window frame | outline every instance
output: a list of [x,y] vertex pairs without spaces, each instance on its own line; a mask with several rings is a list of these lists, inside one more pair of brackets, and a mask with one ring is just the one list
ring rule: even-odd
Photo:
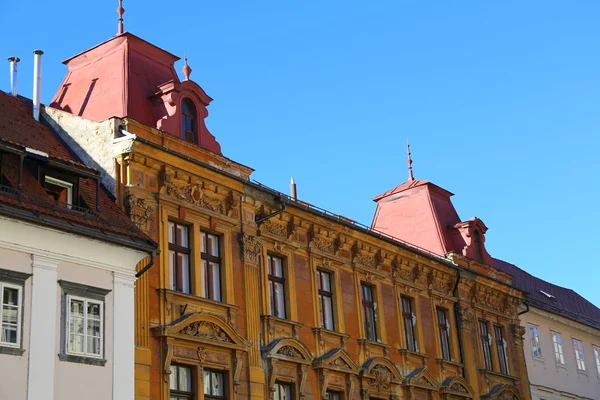
[[[551,338],[552,340],[555,357],[555,363],[558,365],[563,366],[565,365],[563,345],[562,341],[562,337],[561,333],[557,332],[558,331],[551,330]],[[558,341],[554,339],[558,337]]]
[[23,316],[23,299],[24,301],[23,292],[23,285],[2,281],[0,281],[0,329],[3,330],[5,324],[2,317],[4,310],[5,303],[4,302],[4,289],[6,288],[17,289],[17,321],[16,332],[17,334],[15,343],[2,341],[2,335],[0,332],[0,346],[9,348],[20,349],[22,342]]
[[[288,315],[286,293],[286,273],[285,258],[278,255],[267,253],[267,271],[269,295],[270,315],[277,318],[286,319]],[[272,272],[276,270],[272,266],[274,258],[280,260],[281,264],[281,276],[273,275]],[[281,298],[283,305],[282,315],[279,309],[279,299],[275,290],[276,284],[281,284],[282,291],[279,295]]]
[[482,356],[483,361],[484,369],[490,371],[494,371],[494,370],[491,341],[491,335],[489,329],[489,321],[481,319],[479,321],[478,327],[480,335],[480,340]]
[[[440,354],[442,359],[448,361],[452,361],[451,329],[449,318],[449,310],[445,308],[441,307],[436,307],[436,316],[439,334]],[[444,321],[441,321],[440,316],[443,316]],[[444,344],[444,338],[446,342],[444,346]]]
[[[71,182],[65,181],[55,177],[47,173],[44,177],[43,186],[47,183],[56,186],[61,187],[67,189],[67,196],[66,207],[71,208],[73,204],[73,197],[75,185]],[[48,190],[45,188],[44,186],[44,190]]]
[[[169,277],[169,289],[178,292],[188,294],[192,294],[193,290],[192,283],[193,282],[192,275],[192,254],[193,248],[192,237],[190,232],[192,229],[192,225],[178,222],[170,219],[167,224],[168,259]],[[177,279],[179,267],[179,259],[178,254],[182,254],[187,255],[188,262],[187,269],[187,280],[188,291],[186,292],[183,288],[180,291],[177,287]],[[185,227],[187,234],[187,247],[177,243],[177,231],[178,227]],[[173,238],[174,242],[170,240],[172,226],[173,226],[175,234]],[[171,252],[173,252],[174,260],[171,259]],[[173,266],[170,262],[174,262]]]
[[600,377],[600,346],[593,344],[592,343],[592,348],[594,355],[596,366],[598,377]]
[[[275,381],[275,389],[273,395],[273,399],[275,400],[293,400],[296,398],[295,393],[295,386],[293,383],[289,382]],[[281,392],[278,397],[277,394],[277,387],[285,387],[289,388],[290,395],[290,399],[286,399],[281,397]]]
[[[65,348],[68,355],[102,359],[104,356],[104,342],[105,338],[104,329],[105,324],[104,301],[102,301],[81,296],[67,294],[66,299],[67,304],[66,327],[66,339]],[[71,301],[82,301],[84,310],[83,319],[83,344],[82,342],[83,352],[75,351],[70,348],[71,330]],[[100,354],[90,353],[87,351],[88,337],[88,316],[87,311],[88,303],[100,305],[100,338]]]
[[[223,261],[222,252],[222,237],[223,236],[202,230],[200,232],[200,247],[202,282],[202,286],[200,296],[207,299],[219,302],[223,302],[223,270],[222,265]],[[218,287],[219,285],[219,299],[215,298],[213,291],[213,271],[210,267],[210,263],[217,264],[219,272]],[[212,255],[203,251],[204,243],[208,246],[208,237],[210,236],[214,237],[217,241],[217,246],[218,256]],[[204,262],[206,262],[206,269],[204,266]]]
[[402,322],[404,330],[404,336],[406,348],[410,351],[417,352],[419,351],[417,338],[416,325],[417,316],[414,309],[414,299],[410,297],[402,295],[400,298]]
[[[543,353],[541,347],[541,340],[539,334],[539,326],[531,323],[528,323],[528,329],[531,347],[532,349],[532,354],[534,358],[538,358],[542,359],[543,357]],[[535,348],[534,337],[537,341],[537,352]],[[535,330],[535,335],[534,333]]]
[[585,360],[584,355],[583,342],[579,339],[572,337],[573,350],[574,350],[576,365],[578,373],[579,372],[586,372]]
[[[190,143],[197,144],[199,143],[198,136],[198,124],[197,126],[198,118],[198,113],[197,108],[194,102],[188,97],[183,97],[181,101],[181,135],[183,140]],[[184,111],[184,104],[191,107],[192,115],[188,112]],[[192,131],[188,131],[188,122],[191,122],[192,126]],[[191,133],[191,139],[189,134]]]
[[[375,286],[362,282],[360,284],[362,309],[364,322],[363,324],[365,340],[366,339],[373,342],[378,342],[380,341],[377,324],[377,307],[376,290]],[[370,293],[370,300],[365,298],[365,289]],[[372,321],[372,328],[370,326]]]
[[326,390],[326,395],[327,400],[342,400],[344,399],[343,394],[343,392],[334,390]]
[[495,324],[493,325],[496,348],[496,352],[498,356],[499,365],[500,369],[500,373],[506,375],[510,375],[510,369],[507,348],[507,342],[504,336],[504,329],[501,325]]
[[[221,370],[214,369],[208,368],[204,368],[202,372],[203,386],[202,392],[203,392],[204,399],[209,400],[226,400],[228,395],[227,390],[227,376],[225,372]],[[221,375],[222,379],[222,383],[223,395],[217,395],[205,392],[205,380],[207,371],[210,375],[210,373]]]
[[[317,269],[317,284],[319,307],[320,328],[328,330],[334,331],[336,327],[335,308],[333,282],[334,273],[321,269]],[[329,319],[325,319],[325,302],[329,300],[330,306],[330,312],[331,314]],[[323,288],[323,281],[322,277],[327,274],[329,285],[329,291]]]
[[[192,400],[196,399],[196,388],[194,376],[194,367],[189,365],[176,363],[172,363],[170,366],[169,383],[169,399],[175,398],[176,400],[180,400],[184,399],[188,400]],[[173,389],[171,387],[171,383],[174,376],[175,376],[175,381],[178,387],[180,382],[179,375],[180,377],[179,370],[183,368],[189,371],[188,375],[189,379],[190,391],[186,391],[178,390],[181,388]]]

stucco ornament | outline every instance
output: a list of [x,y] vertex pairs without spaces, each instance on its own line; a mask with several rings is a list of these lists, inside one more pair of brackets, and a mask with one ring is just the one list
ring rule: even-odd
[[125,199],[125,205],[126,211],[129,215],[133,223],[139,228],[145,230],[148,228],[147,224],[152,218],[152,214],[156,208],[151,205],[146,203],[146,199],[142,198],[139,198],[132,194],[129,194]]
[[278,350],[277,354],[280,354],[289,357],[302,359],[303,358],[299,351],[294,348],[290,346],[283,346]]
[[231,340],[220,327],[215,324],[211,322],[205,321],[198,321],[192,323],[181,329],[180,333],[187,335],[218,341],[223,342],[227,342],[231,343]]
[[369,387],[374,388],[379,391],[384,391],[389,389],[393,376],[392,372],[388,368],[383,365],[378,365],[372,369],[370,373],[374,377],[369,380]]
[[243,258],[246,263],[255,264],[259,264],[259,258],[261,250],[261,243],[259,239],[254,236],[246,234],[242,234],[240,237],[240,241],[242,246]]

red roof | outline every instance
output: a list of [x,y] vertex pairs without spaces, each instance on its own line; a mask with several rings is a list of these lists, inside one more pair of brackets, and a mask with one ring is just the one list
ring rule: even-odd
[[90,206],[90,210],[75,207],[69,208],[56,204],[49,197],[35,175],[27,168],[23,169],[22,190],[18,191],[18,156],[6,155],[3,161],[3,177],[10,187],[5,186],[0,192],[0,212],[6,213],[17,210],[30,212],[20,214],[38,221],[68,222],[65,227],[69,226],[93,230],[89,235],[101,240],[108,235],[120,237],[128,242],[133,240],[135,247],[155,248],[155,243],[131,222],[130,218],[116,205],[113,197],[101,186],[99,197],[99,212],[96,212],[96,179],[89,177],[90,173],[97,171],[83,164],[61,139],[58,135],[42,122],[36,122],[32,116],[31,103],[26,99],[14,97],[0,91],[0,143],[9,144],[14,148],[20,149],[27,148],[47,153],[49,159],[79,169],[79,195],[85,204]]

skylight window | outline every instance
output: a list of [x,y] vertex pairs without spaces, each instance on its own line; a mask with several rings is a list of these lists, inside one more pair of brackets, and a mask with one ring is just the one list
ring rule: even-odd
[[542,290],[539,290],[540,294],[541,293],[547,297],[552,300],[555,300],[555,296],[552,295]]

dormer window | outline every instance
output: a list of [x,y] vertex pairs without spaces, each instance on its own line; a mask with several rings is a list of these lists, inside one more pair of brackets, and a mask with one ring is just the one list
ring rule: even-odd
[[193,102],[188,98],[183,98],[181,106],[181,137],[185,140],[192,143],[197,143],[196,136],[196,120],[197,116],[196,109]]
[[65,205],[70,208],[72,204],[73,196],[73,184],[50,176],[46,175],[44,181],[44,188],[50,197],[60,205]]

